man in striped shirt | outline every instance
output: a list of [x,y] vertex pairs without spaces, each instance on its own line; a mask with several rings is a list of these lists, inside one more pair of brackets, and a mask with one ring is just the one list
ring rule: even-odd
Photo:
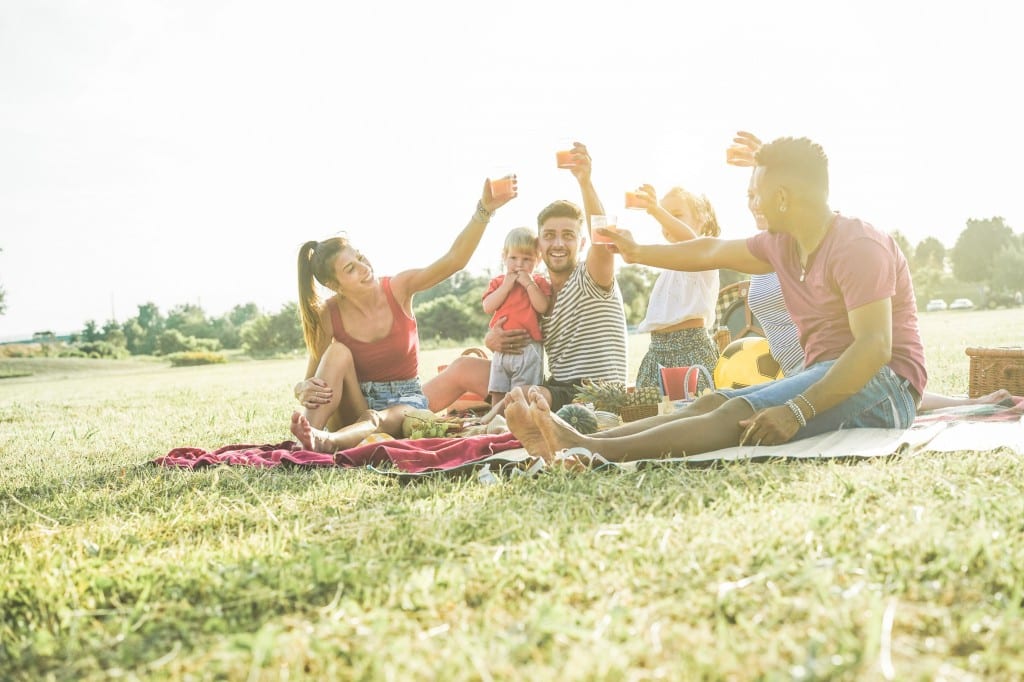
[[[591,181],[591,158],[584,145],[576,143],[572,151],[576,163],[571,170],[582,190],[584,211],[571,202],[559,200],[545,207],[538,216],[538,240],[542,258],[547,268],[554,296],[552,308],[540,319],[550,378],[538,389],[554,410],[573,400],[578,386],[584,379],[626,381],[627,349],[625,318],[622,297],[614,275],[614,255],[604,244],[591,247],[582,263],[578,257],[586,242],[584,226],[589,215],[603,215],[604,210]],[[443,409],[468,390],[486,396],[490,362],[479,358],[465,356],[456,360],[443,372],[422,386],[433,410]],[[504,331],[497,323],[485,337],[485,345],[493,351],[520,353],[528,340],[528,332],[521,329]]]

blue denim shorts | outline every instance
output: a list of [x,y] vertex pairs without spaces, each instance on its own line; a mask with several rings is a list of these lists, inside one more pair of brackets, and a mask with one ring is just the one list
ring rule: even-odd
[[[800,428],[793,439],[805,438],[842,429],[860,427],[872,428],[905,429],[911,426],[916,416],[915,397],[908,381],[896,374],[887,366],[883,366],[859,392],[838,405],[808,420],[807,426]],[[756,412],[766,408],[785,404],[823,378],[835,361],[831,360],[817,363],[794,376],[767,383],[740,389],[725,389],[717,392],[728,398],[740,398],[746,401]]]
[[360,382],[360,388],[370,409],[377,410],[383,410],[392,405],[400,404],[419,409],[428,409],[428,401],[423,393],[419,378],[415,379],[383,382]]

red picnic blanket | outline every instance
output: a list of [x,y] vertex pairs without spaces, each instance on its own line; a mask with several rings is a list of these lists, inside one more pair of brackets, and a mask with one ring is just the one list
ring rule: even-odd
[[263,445],[241,444],[228,445],[211,451],[200,448],[178,447],[152,461],[153,465],[189,469],[220,464],[251,466],[269,468],[285,464],[320,467],[329,466],[353,467],[390,465],[405,473],[418,473],[456,468],[501,452],[522,447],[521,443],[510,433],[456,438],[430,438],[411,440],[385,440],[337,452],[333,455],[298,449],[294,441]]

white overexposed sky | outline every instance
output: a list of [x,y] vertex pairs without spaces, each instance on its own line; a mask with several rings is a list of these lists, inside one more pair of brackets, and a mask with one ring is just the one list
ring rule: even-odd
[[660,240],[653,219],[622,209],[622,192],[648,181],[661,191],[676,183],[710,196],[727,237],[744,237],[755,230],[744,203],[748,172],[725,165],[723,152],[738,128],[762,136],[805,135],[821,143],[830,157],[833,207],[918,241],[933,235],[951,248],[967,219],[1003,215],[1016,232],[1024,230],[1024,193],[1020,189],[1021,58],[1019,28],[1011,3],[855,2],[603,2],[599,0],[488,2],[258,2],[243,0],[6,0],[0,6],[0,283],[7,291],[7,314],[0,317],[0,339],[44,330],[79,331],[87,319],[124,321],[150,300],[165,313],[177,303],[198,303],[213,316],[250,300],[269,312],[296,298],[295,263],[299,244],[346,230],[382,275],[426,264],[444,253],[473,211],[484,178],[504,168],[518,173],[521,196],[497,214],[470,265],[475,273],[497,266],[504,233],[516,225],[534,225],[537,211],[554,198],[579,199],[572,176],[555,168],[554,153],[566,138],[586,142],[594,157],[594,182],[607,207],[643,241]]

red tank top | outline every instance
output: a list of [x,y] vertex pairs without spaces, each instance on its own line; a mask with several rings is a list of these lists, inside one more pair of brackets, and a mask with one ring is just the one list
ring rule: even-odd
[[418,334],[416,320],[407,315],[396,300],[391,290],[390,277],[381,277],[381,284],[393,316],[392,326],[387,336],[377,341],[366,342],[355,339],[346,332],[336,300],[332,298],[328,302],[334,339],[344,344],[352,352],[357,377],[360,382],[373,381],[396,381],[412,379],[418,377]]

